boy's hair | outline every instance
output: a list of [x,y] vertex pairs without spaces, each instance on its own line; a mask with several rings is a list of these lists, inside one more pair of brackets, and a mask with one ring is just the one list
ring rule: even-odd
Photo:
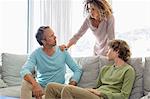
[[113,40],[109,42],[108,45],[109,47],[113,49],[113,50],[118,52],[119,55],[117,56],[126,62],[128,61],[131,55],[130,49],[128,43],[127,45],[126,41],[122,40]]

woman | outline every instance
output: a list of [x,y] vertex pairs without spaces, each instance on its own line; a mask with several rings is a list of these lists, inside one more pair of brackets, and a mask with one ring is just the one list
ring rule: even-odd
[[76,86],[68,85],[64,85],[56,83],[52,83],[47,85],[45,99],[55,99],[59,98],[64,99],[128,99],[130,95],[133,85],[135,77],[135,71],[132,66],[127,63],[127,62],[129,59],[131,54],[130,51],[128,44],[125,41],[121,40],[112,40],[112,41],[108,43],[109,49],[107,53],[107,56],[109,60],[113,60],[115,64],[111,64],[103,66],[100,71],[97,80],[97,85],[95,89],[83,88],[78,87]]
[[106,56],[106,54],[108,50],[107,44],[109,40],[111,40],[115,38],[114,31],[114,16],[112,14],[112,10],[109,4],[106,0],[86,0],[85,7],[84,7],[86,12],[90,14],[89,15],[85,20],[79,31],[70,39],[68,44],[67,45],[63,45],[60,47],[63,51],[66,48],[70,48],[73,44],[77,44],[76,43],[80,38],[81,37],[85,34],[88,28],[90,28],[95,36],[96,36],[96,40],[97,38],[94,48],[94,55],[101,55]]

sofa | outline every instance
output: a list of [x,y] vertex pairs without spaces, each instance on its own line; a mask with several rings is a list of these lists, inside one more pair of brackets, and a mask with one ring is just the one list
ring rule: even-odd
[[[18,97],[19,99],[20,93],[21,83],[20,70],[27,59],[27,55],[19,55],[8,53],[2,53],[1,56],[0,76],[0,96],[5,96]],[[130,99],[150,99],[150,57],[140,58],[142,57],[138,57],[136,58],[132,58],[127,62],[131,65],[132,65],[136,72],[136,77],[132,90],[131,94],[129,98]],[[113,64],[113,61],[109,61],[104,57],[96,56],[92,56],[90,57],[75,57],[74,59],[79,65],[83,69],[83,73],[79,83],[78,86],[85,88],[86,87],[91,88],[96,86],[96,79],[98,75],[101,68],[106,64]],[[67,67],[66,76],[66,83],[67,83],[72,74],[71,69],[70,71]]]

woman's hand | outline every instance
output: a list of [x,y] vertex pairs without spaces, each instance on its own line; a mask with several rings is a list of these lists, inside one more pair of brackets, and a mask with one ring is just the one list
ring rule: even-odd
[[59,47],[61,50],[62,51],[67,50],[68,49],[66,45],[62,44],[64,45],[60,45]]
[[71,39],[67,45],[64,44],[59,46],[59,47],[61,50],[62,51],[66,50],[72,46],[72,45],[76,43],[75,40]]

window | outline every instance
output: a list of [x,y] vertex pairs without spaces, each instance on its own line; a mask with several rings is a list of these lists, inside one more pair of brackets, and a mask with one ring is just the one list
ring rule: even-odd
[[17,53],[26,53],[27,51],[27,0],[0,0],[0,32],[0,53],[4,52]]
[[142,57],[149,56],[150,54],[150,45],[148,44],[150,41],[150,23],[149,25],[150,19],[150,10],[149,12],[150,6],[150,1],[148,0],[112,0],[112,5],[114,13],[115,19],[115,24],[116,38],[122,39],[126,40],[129,44],[131,48],[132,52],[132,57]]

